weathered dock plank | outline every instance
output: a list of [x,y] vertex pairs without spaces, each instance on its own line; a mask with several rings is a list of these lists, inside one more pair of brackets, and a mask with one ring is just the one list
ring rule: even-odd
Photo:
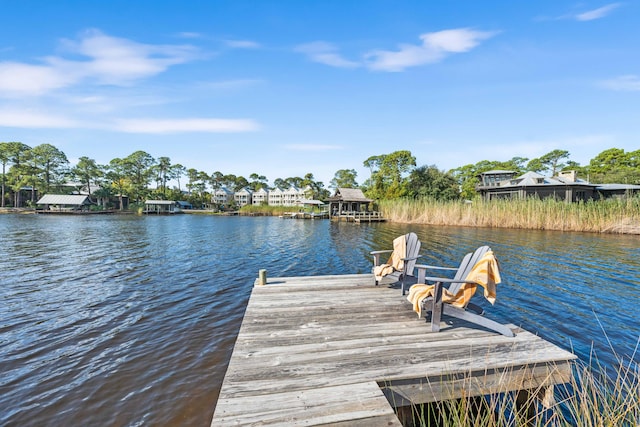
[[399,290],[374,285],[371,274],[358,275],[270,278],[265,286],[254,287],[226,374],[211,426],[242,425],[381,425],[399,425],[389,401],[399,406],[471,395],[544,387],[569,381],[571,373],[569,361],[575,358],[572,354],[522,329],[512,326],[517,337],[509,338],[464,322],[445,318],[440,333],[432,333],[424,320],[419,320]]

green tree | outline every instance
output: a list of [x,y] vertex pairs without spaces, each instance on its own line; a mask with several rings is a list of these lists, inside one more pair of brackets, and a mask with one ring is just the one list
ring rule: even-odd
[[193,168],[190,168],[186,171],[188,182],[186,186],[190,194],[193,193],[199,175],[197,169]]
[[91,198],[91,184],[97,182],[97,180],[103,176],[103,169],[98,165],[97,165],[95,160],[84,156],[79,158],[78,162],[71,170],[71,175],[76,179],[86,185],[89,196]]
[[438,200],[453,200],[459,197],[458,186],[455,178],[451,175],[438,169],[435,165],[427,166],[426,165],[414,169],[409,176],[409,196],[416,197],[426,197]]
[[[180,164],[175,164],[171,166],[171,177],[172,179],[176,179],[178,184],[178,192],[181,193],[180,179],[186,174],[186,169],[187,168]],[[182,199],[182,196],[177,199]]]
[[370,180],[370,186],[367,190],[368,196],[375,199],[391,199],[401,197],[407,195],[407,181],[406,176],[416,164],[416,160],[409,150],[401,150],[386,155],[374,156],[370,157],[363,163],[365,167],[369,167],[372,171],[372,176]]
[[146,197],[146,196],[149,191],[148,186],[151,180],[155,159],[148,153],[139,150],[124,158],[125,171],[132,185],[133,196],[138,204]]
[[29,150],[29,157],[35,173],[38,177],[33,181],[44,183],[44,193],[49,193],[53,184],[61,185],[64,177],[68,171],[67,167],[69,162],[66,156],[62,151],[50,144],[41,144]]
[[105,176],[110,184],[117,192],[119,200],[119,210],[123,210],[124,205],[123,202],[124,195],[129,195],[130,184],[130,180],[128,176],[128,164],[124,159],[118,158],[114,158],[110,162],[107,168]]
[[267,180],[266,176],[257,174],[258,173],[252,173],[249,177],[250,180],[249,185],[249,189],[250,187],[253,191],[257,191],[262,188],[266,188],[268,187]]
[[603,151],[593,158],[590,162],[587,168],[591,182],[605,183],[627,183],[631,184],[640,183],[640,150],[626,152],[622,149],[612,148]]
[[172,179],[172,174],[171,161],[169,157],[159,157],[156,164],[153,167],[153,172],[156,178],[157,187],[160,187],[160,192],[165,200],[166,197],[166,185],[168,180]]
[[335,189],[340,188],[357,188],[358,186],[356,181],[357,173],[354,169],[340,169],[334,174],[334,178],[330,181],[329,188]]
[[6,186],[7,180],[7,171],[6,167],[13,161],[16,144],[22,144],[17,142],[0,142],[0,162],[2,165],[1,195],[0,198],[0,207],[5,207]]
[[14,191],[14,197],[13,206],[17,207],[21,206],[20,193],[20,189],[28,178],[24,175],[28,173],[22,165],[27,156],[28,151],[32,148],[22,142],[7,142],[4,149],[12,166],[8,174],[8,179],[7,181]]
[[530,171],[539,172],[549,171],[551,176],[556,176],[559,171],[563,170],[566,164],[562,161],[569,158],[569,152],[565,150],[556,149],[538,158],[536,158],[529,161],[526,168]]

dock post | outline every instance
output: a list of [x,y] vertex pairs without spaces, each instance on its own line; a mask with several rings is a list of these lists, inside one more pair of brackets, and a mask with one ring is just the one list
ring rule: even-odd
[[261,269],[259,270],[258,285],[262,286],[266,285],[267,281],[267,273],[266,269]]

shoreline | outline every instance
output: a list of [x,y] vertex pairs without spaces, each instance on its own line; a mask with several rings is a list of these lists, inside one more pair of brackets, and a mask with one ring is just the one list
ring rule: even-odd
[[[501,223],[493,221],[483,222],[477,218],[463,217],[458,217],[453,221],[449,218],[440,217],[436,222],[431,218],[424,215],[418,215],[411,217],[407,215],[400,215],[392,209],[384,209],[383,214],[389,223],[424,225],[493,228],[528,230],[569,232],[585,232],[607,234],[630,235],[640,235],[640,221],[636,221],[632,218],[623,218],[613,222],[599,229],[594,229],[584,226],[569,226],[562,224],[556,226],[524,225],[514,225],[510,223]],[[32,208],[21,208],[5,207],[0,209],[0,214],[36,214],[36,210]],[[230,216],[230,213],[223,213],[206,210],[189,210],[182,213],[199,215]],[[277,216],[277,212],[234,212],[233,215],[248,216]],[[135,214],[134,212],[122,211],[108,212],[117,215]],[[92,214],[88,212],[83,214]]]

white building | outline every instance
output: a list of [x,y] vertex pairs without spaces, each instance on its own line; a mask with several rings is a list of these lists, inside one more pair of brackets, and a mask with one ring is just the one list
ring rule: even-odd
[[252,204],[254,205],[269,204],[269,191],[268,191],[264,188],[260,188],[259,190],[255,191],[252,195]]
[[283,190],[279,188],[275,188],[275,189],[270,191],[268,194],[268,204],[271,206],[279,206],[283,205]]
[[225,187],[218,188],[213,194],[213,204],[220,206],[229,206],[234,199],[234,192],[233,192]]
[[234,193],[234,199],[238,207],[242,207],[243,206],[252,204],[252,191],[251,191],[247,188],[242,188],[242,189]]

